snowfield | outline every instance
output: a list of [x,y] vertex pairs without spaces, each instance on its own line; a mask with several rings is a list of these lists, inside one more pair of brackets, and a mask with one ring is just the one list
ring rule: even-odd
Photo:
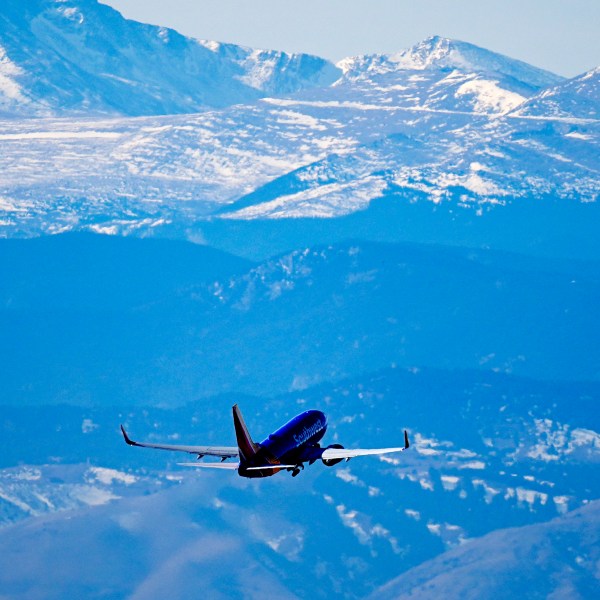
[[[465,210],[506,205],[524,199],[556,198],[596,203],[600,189],[599,156],[600,125],[595,108],[598,104],[598,69],[567,82],[555,75],[463,42],[434,37],[398,54],[356,57],[342,60],[335,75],[328,65],[309,57],[287,57],[210,42],[197,42],[214,60],[233,61],[246,69],[239,81],[278,97],[248,97],[240,104],[183,115],[128,117],[6,119],[0,122],[0,196],[4,199],[0,219],[0,236],[27,236],[81,229],[114,234],[159,235],[164,231],[194,240],[206,219],[248,220],[298,218],[334,218],[366,210],[373,200],[401,195],[411,201],[450,202]],[[7,90],[19,84],[15,74],[28,66],[9,63],[5,56],[4,77],[11,77]],[[175,32],[146,26],[138,34],[171,40]],[[109,12],[93,17],[114,19],[124,27],[134,26]],[[65,114],[72,110],[55,98],[54,113]],[[230,75],[224,62],[213,73],[220,80]],[[295,87],[289,83],[290,72],[306,78]],[[84,27],[71,19],[69,27]]]

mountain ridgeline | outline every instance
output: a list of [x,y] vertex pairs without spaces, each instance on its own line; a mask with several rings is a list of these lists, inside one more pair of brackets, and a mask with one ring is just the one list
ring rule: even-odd
[[0,74],[0,114],[30,116],[95,115],[140,115],[188,113],[254,101],[263,96],[287,94],[312,86],[329,84],[339,77],[339,71],[333,64],[314,56],[273,51],[260,51],[229,44],[221,44],[188,38],[171,29],[144,24],[125,19],[116,10],[95,0],[4,0],[0,9]]
[[498,249],[546,256],[600,259],[597,229],[600,181],[599,69],[569,80],[472,44],[434,36],[399,53],[348,58],[334,65],[318,58],[189,39],[173,31],[124,19],[118,12],[93,0],[9,0],[0,7],[1,49],[0,105],[7,119],[2,122],[0,164],[0,236],[27,237],[79,229],[111,234],[175,238],[210,244],[257,261],[304,246],[359,237],[373,241],[430,243]]
[[180,242],[72,234],[38,239],[0,241],[0,321],[0,350],[6,371],[2,381],[7,402],[20,405],[61,402],[103,404],[111,403],[177,405],[195,398],[233,392],[267,396],[393,366],[492,370],[547,380],[596,380],[599,357],[596,339],[600,334],[595,308],[600,300],[600,270],[597,263],[534,259],[489,251],[409,244],[384,244],[360,241],[297,250],[255,265],[206,247]]

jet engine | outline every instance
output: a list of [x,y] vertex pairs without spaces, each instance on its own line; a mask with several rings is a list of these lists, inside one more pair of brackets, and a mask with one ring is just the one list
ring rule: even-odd
[[[330,467],[335,465],[344,460],[343,458],[338,458],[340,459],[322,459],[322,461],[326,466]],[[343,446],[339,444],[333,444],[329,446],[326,449],[332,448],[337,449],[344,449],[344,446]]]

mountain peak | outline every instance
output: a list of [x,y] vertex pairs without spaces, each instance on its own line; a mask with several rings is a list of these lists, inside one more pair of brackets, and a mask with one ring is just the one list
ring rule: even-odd
[[532,66],[526,63],[460,40],[455,40],[435,35],[429,37],[410,48],[389,56],[390,62],[396,64],[399,68],[420,70],[430,68],[450,68],[468,72],[491,73],[498,73],[522,79],[524,74],[531,83],[546,87],[550,82],[557,83],[563,79],[559,76]]
[[368,55],[345,59],[338,63],[346,78],[351,79],[399,71],[414,70],[418,71],[433,70],[455,70],[466,73],[489,76],[493,78],[508,77],[525,84],[533,90],[560,83],[564,79],[557,75],[522,62],[463,41],[433,35],[407,49],[388,55],[382,54]]
[[416,44],[410,48],[389,56],[390,61],[395,63],[403,68],[412,69],[423,69],[434,65],[439,66],[447,66],[450,61],[453,54],[457,55],[456,48],[459,42],[441,36],[433,35]]

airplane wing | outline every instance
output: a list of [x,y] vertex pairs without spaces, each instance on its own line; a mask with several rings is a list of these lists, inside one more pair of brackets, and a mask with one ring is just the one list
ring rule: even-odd
[[[198,457],[207,456],[217,456],[223,458],[238,458],[238,447],[212,446],[198,446],[176,445],[144,443],[134,441],[130,439],[122,424],[121,429],[125,441],[128,445],[142,447],[165,450],[184,452],[197,455]],[[229,464],[227,466],[222,468],[229,468]]]
[[391,448],[369,449],[350,449],[326,448],[322,453],[321,458],[326,460],[341,459],[348,459],[360,456],[369,455],[377,455],[404,451],[409,448],[410,445],[407,432],[405,430],[404,434],[405,444],[403,447]]

